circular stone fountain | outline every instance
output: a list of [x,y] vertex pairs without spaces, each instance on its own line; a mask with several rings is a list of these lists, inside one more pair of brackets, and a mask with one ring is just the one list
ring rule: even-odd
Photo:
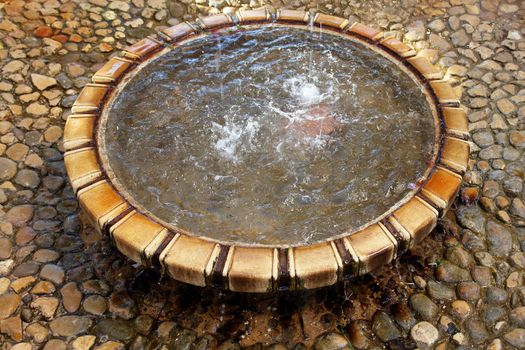
[[372,28],[337,17],[290,10],[275,11],[258,10],[202,18],[194,23],[182,23],[137,42],[102,67],[79,95],[66,124],[64,139],[66,169],[81,205],[98,229],[110,236],[119,250],[137,263],[164,268],[174,279],[201,286],[209,285],[238,291],[253,292],[322,287],[349,277],[364,274],[396,258],[427,235],[454,201],[468,162],[467,125],[465,115],[450,84],[442,79],[442,73],[407,45]]

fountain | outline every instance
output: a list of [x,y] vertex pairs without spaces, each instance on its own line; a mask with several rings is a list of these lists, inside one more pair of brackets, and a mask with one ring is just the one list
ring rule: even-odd
[[467,121],[453,90],[440,71],[408,45],[377,30],[337,17],[291,10],[268,11],[263,9],[202,18],[194,23],[183,22],[136,43],[102,67],[79,95],[66,124],[64,139],[66,169],[81,205],[98,230],[109,235],[118,249],[137,263],[164,269],[174,279],[200,286],[211,286],[246,292],[318,288],[369,272],[389,262],[423,239],[453,203],[468,163]]

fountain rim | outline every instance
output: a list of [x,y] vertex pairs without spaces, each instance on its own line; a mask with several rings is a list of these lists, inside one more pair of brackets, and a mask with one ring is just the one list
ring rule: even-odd
[[[265,10],[239,11],[234,16],[218,15],[203,18],[193,23],[184,22],[161,31],[156,36],[146,38],[126,49],[120,57],[114,57],[94,75],[93,82],[83,90],[72,108],[74,115],[68,119],[64,137],[66,169],[81,205],[98,229],[110,235],[118,249],[132,259],[148,266],[161,266],[176,279],[199,285],[210,285],[243,291],[261,291],[302,288],[313,288],[332,284],[343,278],[366,273],[392,260],[426,236],[436,224],[438,216],[443,215],[452,203],[456,195],[468,162],[468,143],[465,153],[465,145],[468,134],[458,100],[454,96],[450,85],[433,65],[406,44],[392,37],[386,37],[379,31],[338,17],[292,10],[269,11]],[[104,132],[111,104],[132,78],[144,67],[179,46],[212,34],[221,34],[240,24],[246,30],[267,26],[279,26],[309,29],[310,22],[327,33],[340,36],[363,45],[394,63],[420,87],[432,111],[436,134],[433,157],[424,174],[424,181],[384,213],[356,229],[316,242],[278,245],[221,241],[187,232],[159,219],[136,201],[125,189],[112,171],[105,150]],[[72,124],[85,124],[88,119],[88,140],[75,138],[78,132]],[[252,266],[254,256],[265,262],[256,269]],[[80,162],[90,163],[90,168],[79,174]],[[174,251],[190,260],[199,260],[190,263],[174,256]],[[103,199],[110,196],[105,206]]]

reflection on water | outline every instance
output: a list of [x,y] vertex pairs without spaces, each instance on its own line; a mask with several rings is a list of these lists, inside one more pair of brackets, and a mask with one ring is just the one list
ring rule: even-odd
[[399,68],[376,53],[350,41],[323,33],[322,39],[315,33],[298,29],[266,27],[200,39],[166,54],[147,66],[130,81],[111,107],[105,136],[110,164],[123,185],[137,201],[159,218],[197,234],[228,241],[270,244],[289,244],[322,240],[357,227],[380,215],[406,195],[424,172],[427,160],[431,158],[434,130],[431,112],[421,91]]

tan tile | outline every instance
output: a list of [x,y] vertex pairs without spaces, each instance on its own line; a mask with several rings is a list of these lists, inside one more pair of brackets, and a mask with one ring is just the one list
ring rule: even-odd
[[64,161],[67,172],[74,191],[77,192],[79,188],[89,183],[102,176],[102,171],[98,162],[95,149],[91,147],[70,151],[65,153],[64,157]]
[[222,26],[232,23],[232,19],[228,16],[224,14],[219,14],[215,15],[199,18],[200,23],[201,21],[202,27],[207,29],[215,27]]
[[135,60],[143,60],[148,56],[161,49],[162,47],[161,43],[153,39],[154,38],[147,37],[128,47],[124,49],[123,54],[126,57]]
[[236,13],[239,20],[242,23],[257,21],[263,21],[269,19],[269,15],[265,9],[263,8],[264,9],[250,10],[241,10]]
[[426,202],[418,197],[414,197],[395,211],[389,219],[395,227],[401,231],[404,229],[410,236],[409,246],[411,247],[419,242],[430,233],[437,223],[438,212]]
[[65,150],[68,151],[77,148],[89,146],[93,143],[94,137],[94,128],[97,116],[93,114],[81,114],[77,115],[72,115],[68,116],[65,126],[63,144]]
[[294,10],[282,9],[278,11],[278,20],[285,21],[296,21],[309,23],[309,15],[306,11]]
[[333,16],[319,13],[315,17],[315,18],[314,22],[321,25],[333,27],[339,29],[344,29],[349,23],[349,21],[340,17]]
[[181,235],[170,247],[168,247],[163,260],[163,265],[171,276],[177,280],[195,285],[202,286],[206,286],[205,277],[205,270],[214,250],[216,244],[198,238]]
[[462,179],[460,176],[444,168],[437,167],[434,173],[430,177],[426,184],[422,187],[421,193],[427,198],[432,201],[433,204],[440,209],[440,213],[442,216],[454,201],[460,187]]
[[102,180],[91,185],[79,190],[78,195],[80,205],[88,215],[91,220],[100,231],[104,232],[106,224],[115,218],[129,208],[127,204],[106,180]]
[[406,44],[400,41],[394,37],[388,37],[380,41],[380,44],[385,47],[394,52],[401,57],[405,58],[407,57],[411,57],[416,55],[416,51]]
[[229,290],[243,292],[255,292],[262,293],[270,291],[272,287],[273,263],[274,253],[272,248],[254,248],[236,247],[233,254],[231,267],[228,274],[229,284]]
[[434,80],[429,82],[432,89],[438,100],[442,104],[459,104],[458,98],[455,92],[447,80]]
[[381,31],[356,22],[352,24],[350,28],[348,30],[349,32],[354,33],[371,40],[376,41],[380,40],[383,36],[384,35]]
[[459,173],[465,173],[467,169],[468,165],[469,155],[469,151],[470,147],[468,142],[450,137],[446,137],[445,140],[441,155],[440,163],[448,166]]
[[160,234],[165,228],[143,215],[135,211],[133,211],[109,228],[109,232],[117,248],[125,255],[136,262],[144,265],[148,265],[144,254],[146,248],[154,238]]
[[442,79],[443,73],[433,65],[432,65],[428,59],[422,56],[413,57],[406,59],[421,75],[427,79],[431,80],[438,79]]
[[98,112],[104,98],[109,89],[108,85],[96,84],[87,84],[80,93],[72,107],[72,112],[77,114],[84,113],[91,113]]
[[298,280],[299,287],[310,289],[331,285],[337,282],[338,270],[338,263],[331,244],[324,243],[321,244],[310,246],[294,248],[295,269],[295,273]]
[[168,37],[172,41],[176,41],[193,33],[194,29],[187,23],[185,21],[174,26],[161,30],[161,34],[162,33]]
[[132,65],[132,61],[124,58],[117,57],[113,57],[100,69],[99,69],[92,78],[93,83],[110,83],[114,82],[119,79],[122,74]]
[[442,107],[441,109],[447,131],[458,135],[465,136],[469,135],[468,127],[468,123],[465,110],[463,108],[447,107]]
[[378,268],[388,263],[393,259],[395,252],[395,245],[392,241],[391,237],[386,233],[383,227],[377,224],[374,224],[364,229],[345,238],[353,249],[360,262],[359,265],[359,274],[365,274]]

